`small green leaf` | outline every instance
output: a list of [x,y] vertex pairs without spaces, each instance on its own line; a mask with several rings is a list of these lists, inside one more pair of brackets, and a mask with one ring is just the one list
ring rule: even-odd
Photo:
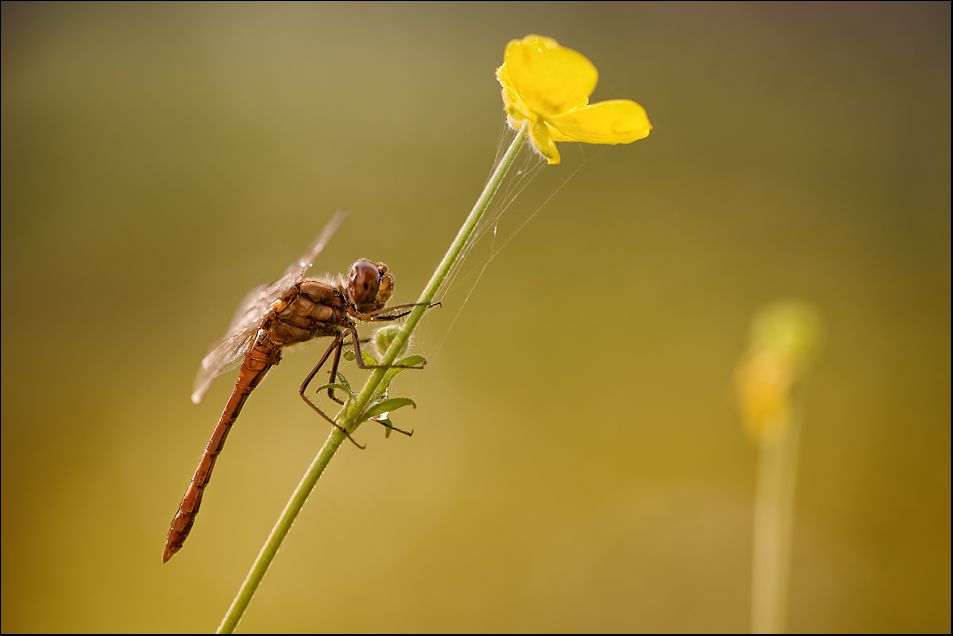
[[362,352],[362,360],[365,365],[375,366],[379,364],[377,360],[372,356],[366,352]]
[[427,361],[421,355],[413,355],[393,363],[398,366],[396,366],[387,370],[381,382],[381,386],[385,391],[395,376],[405,370],[408,367],[420,366]]
[[345,377],[342,373],[338,372],[337,375],[339,382],[344,385],[349,393],[354,394],[350,387],[350,386]]
[[427,362],[423,356],[414,354],[394,363],[405,367],[416,366],[420,366]]
[[353,399],[354,394],[346,384],[330,383],[332,384],[326,384],[319,387],[314,392],[319,393],[330,388],[341,390],[347,392]]
[[415,402],[409,398],[391,398],[378,403],[367,409],[364,413],[361,421],[365,421],[375,416],[389,413],[395,410],[409,405],[416,408]]
[[[372,356],[366,352],[361,351],[363,364],[368,365],[374,366],[378,365],[378,361]],[[356,361],[356,354],[351,350],[348,351],[346,351],[342,354],[345,359],[349,361]]]

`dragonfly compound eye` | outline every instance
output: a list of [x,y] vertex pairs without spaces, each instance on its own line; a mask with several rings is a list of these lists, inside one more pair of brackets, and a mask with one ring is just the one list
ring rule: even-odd
[[355,306],[360,310],[368,304],[375,301],[380,283],[380,274],[378,268],[369,261],[362,259],[354,263],[348,282],[348,291],[351,299]]

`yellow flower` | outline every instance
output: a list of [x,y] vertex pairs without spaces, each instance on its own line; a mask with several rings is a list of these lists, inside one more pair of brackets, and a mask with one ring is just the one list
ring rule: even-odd
[[645,110],[638,104],[629,100],[612,100],[589,105],[588,99],[597,84],[598,71],[587,58],[575,51],[562,47],[553,39],[529,34],[522,40],[511,40],[506,48],[503,65],[497,69],[496,75],[503,88],[502,93],[509,125],[517,130],[529,123],[529,134],[536,149],[552,164],[559,164],[560,158],[555,142],[578,142],[608,144],[629,143],[647,137],[651,128]]
[[821,328],[817,314],[809,305],[794,301],[781,301],[768,306],[758,312],[753,322],[749,348],[735,374],[739,403],[747,430],[756,441],[776,441],[788,428],[792,414],[791,394],[805,376],[819,346]]
[[790,393],[795,380],[792,369],[770,352],[758,351],[749,354],[742,364],[736,369],[735,380],[739,398],[739,404],[746,429],[753,439],[774,441],[788,428],[790,417]]

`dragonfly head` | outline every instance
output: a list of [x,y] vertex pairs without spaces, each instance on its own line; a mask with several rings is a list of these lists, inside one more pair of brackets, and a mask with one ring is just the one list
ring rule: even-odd
[[360,259],[353,266],[348,281],[348,292],[351,300],[356,310],[361,313],[366,313],[382,309],[386,304],[393,293],[394,279],[387,271],[387,266],[381,262],[376,265],[365,259]]

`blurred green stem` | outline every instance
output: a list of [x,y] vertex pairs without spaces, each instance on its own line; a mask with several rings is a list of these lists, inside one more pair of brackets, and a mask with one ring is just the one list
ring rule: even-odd
[[[329,437],[300,483],[267,540],[218,629],[218,633],[232,633],[236,627],[294,521],[321,475],[345,438],[341,430],[333,428]],[[417,305],[403,322],[401,328],[380,362],[381,366],[392,365],[437,293],[489,205],[503,178],[512,165],[519,150],[526,138],[528,125],[519,130],[493,173],[479,198],[418,301]],[[357,399],[350,401],[338,416],[337,421],[343,429],[352,432],[359,426],[361,417],[388,369],[380,368],[372,372]]]
[[775,634],[784,632],[791,547],[794,501],[801,425],[800,402],[796,392],[791,398],[789,421],[778,437],[763,436],[759,444],[759,452],[755,499],[752,574],[752,633]]

